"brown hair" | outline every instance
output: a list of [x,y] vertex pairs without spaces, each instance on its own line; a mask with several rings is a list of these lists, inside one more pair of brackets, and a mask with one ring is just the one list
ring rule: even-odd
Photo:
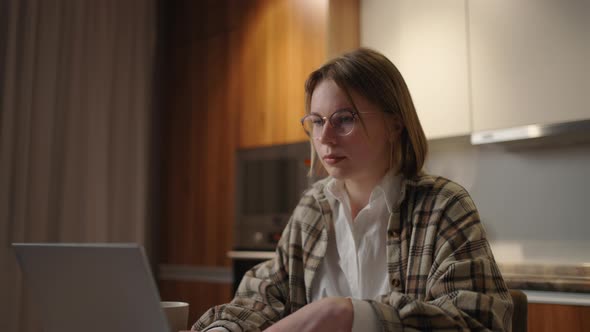
[[[393,142],[392,153],[391,157],[394,162],[392,167],[398,167],[397,172],[408,178],[414,177],[421,171],[427,154],[427,141],[415,109],[410,93],[404,80],[400,73],[393,63],[383,55],[376,51],[365,48],[361,48],[354,51],[347,53],[328,62],[310,74],[305,84],[305,101],[306,113],[309,114],[312,94],[318,84],[327,79],[333,80],[347,95],[352,104],[356,108],[349,92],[354,91],[373,103],[386,113],[397,115],[403,126],[399,139]],[[317,157],[311,139],[310,140],[312,152],[311,159],[312,163],[311,172],[317,167]]]

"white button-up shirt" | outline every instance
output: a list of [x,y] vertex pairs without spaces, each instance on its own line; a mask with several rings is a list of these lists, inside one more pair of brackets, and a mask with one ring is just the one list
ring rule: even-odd
[[326,185],[326,193],[332,209],[334,226],[330,228],[327,251],[325,256],[315,275],[311,291],[312,301],[331,296],[343,296],[351,298],[354,306],[354,316],[353,331],[367,331],[378,330],[377,318],[370,306],[364,299],[376,299],[381,295],[389,293],[390,287],[388,280],[386,247],[387,227],[389,216],[398,200],[401,183],[401,178],[390,171],[372,191],[368,204],[359,212],[353,221],[349,198],[343,181],[333,179]]
[[[329,296],[350,297],[354,307],[353,332],[379,331],[378,319],[368,302],[362,301],[368,299],[376,299],[381,295],[388,294],[390,289],[388,280],[386,247],[387,225],[391,213],[398,200],[401,187],[401,178],[390,171],[373,190],[370,196],[369,203],[361,210],[353,221],[349,198],[343,181],[333,179],[326,185],[326,195],[333,211],[333,224],[330,229],[326,255],[318,269],[312,283],[311,298],[313,302]],[[228,331],[224,328],[213,328],[208,331]]]

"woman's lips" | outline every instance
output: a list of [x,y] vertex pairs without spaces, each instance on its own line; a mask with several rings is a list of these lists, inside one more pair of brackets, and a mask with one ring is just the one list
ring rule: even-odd
[[327,155],[323,157],[323,159],[327,164],[332,165],[336,164],[346,158],[344,156],[332,155]]

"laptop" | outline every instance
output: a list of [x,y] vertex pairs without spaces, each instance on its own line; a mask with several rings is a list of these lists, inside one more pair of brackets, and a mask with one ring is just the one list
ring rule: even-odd
[[60,244],[38,243],[12,243],[24,276],[25,287],[29,288],[30,298],[40,316],[44,332],[102,332],[106,331],[117,332],[141,331],[146,332],[170,332],[166,317],[160,306],[160,298],[143,248],[136,244]]

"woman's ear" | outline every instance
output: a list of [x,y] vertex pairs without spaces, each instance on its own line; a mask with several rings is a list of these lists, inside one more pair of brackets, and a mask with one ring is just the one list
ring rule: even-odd
[[399,115],[398,114],[394,114],[390,119],[389,123],[390,135],[390,141],[394,141],[398,139],[403,129],[403,123]]

